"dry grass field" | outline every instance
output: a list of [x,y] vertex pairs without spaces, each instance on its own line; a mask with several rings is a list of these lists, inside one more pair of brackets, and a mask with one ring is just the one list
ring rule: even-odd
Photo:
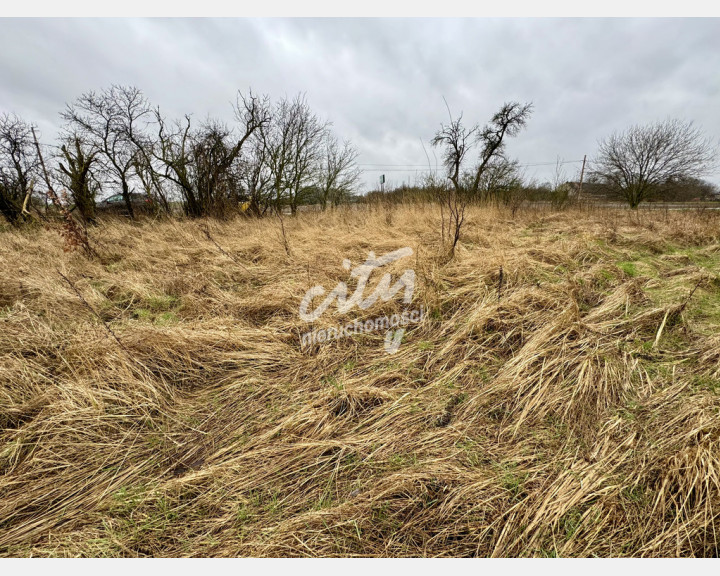
[[[279,220],[103,222],[89,232],[99,257],[88,260],[80,251],[64,252],[57,231],[49,229],[0,230],[0,556],[718,556],[720,546],[720,213],[699,211],[523,210],[515,216],[493,208],[471,208],[455,258],[443,257],[437,206],[372,207],[285,218],[289,254],[284,249]],[[417,280],[413,303],[426,307],[425,321],[409,328],[396,355],[383,351],[383,334],[364,334],[301,349],[298,307],[306,290],[320,283],[328,289],[349,276],[340,264],[347,257],[354,263],[408,245],[414,255],[393,269],[414,268]],[[402,302],[390,301],[340,317],[332,307],[317,325],[400,311]]]

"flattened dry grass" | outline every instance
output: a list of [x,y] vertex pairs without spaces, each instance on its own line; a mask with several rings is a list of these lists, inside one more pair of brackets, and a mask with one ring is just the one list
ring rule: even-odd
[[[64,253],[53,230],[0,231],[0,555],[12,556],[717,556],[720,549],[720,218],[713,213],[576,210],[560,213],[529,209],[512,219],[500,209],[472,208],[454,259],[448,262],[441,245],[439,209],[431,206],[379,207],[286,218],[289,255],[275,221],[104,223],[90,232],[101,258],[88,260],[78,253]],[[307,288],[321,283],[328,289],[348,277],[341,260],[363,261],[371,249],[378,255],[406,246],[414,248],[413,258],[394,264],[395,273],[412,266],[418,278],[413,307],[425,306],[425,322],[409,328],[396,355],[383,352],[383,334],[360,335],[301,350],[298,305]],[[317,321],[315,328],[402,310],[399,300],[339,317],[334,308]]]

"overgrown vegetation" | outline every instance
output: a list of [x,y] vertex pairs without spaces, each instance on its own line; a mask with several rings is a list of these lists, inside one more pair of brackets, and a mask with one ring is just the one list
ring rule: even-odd
[[[720,519],[720,217],[712,211],[632,212],[606,209],[519,208],[469,205],[454,260],[445,259],[437,206],[378,203],[286,218],[284,236],[257,219],[206,220],[206,228],[169,219],[138,224],[100,220],[86,231],[98,257],[62,251],[51,229],[7,226],[0,236],[0,554],[27,556],[718,556]],[[384,354],[381,334],[342,339],[301,352],[298,334],[306,329],[296,313],[303,294],[312,285],[332,286],[345,276],[341,261],[363,262],[371,249],[378,255],[410,245],[417,284],[414,303],[427,309],[426,321],[408,330],[397,354]],[[400,304],[390,301],[358,313],[360,319],[394,311]],[[304,249],[283,251],[283,242]]]

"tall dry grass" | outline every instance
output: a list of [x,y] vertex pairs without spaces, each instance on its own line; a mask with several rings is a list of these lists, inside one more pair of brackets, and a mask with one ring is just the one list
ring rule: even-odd
[[[470,209],[459,246],[450,262],[441,243],[439,209],[420,205],[299,215],[284,222],[289,254],[277,221],[105,223],[90,232],[98,259],[64,251],[53,230],[0,231],[0,551],[1,555],[213,556],[717,556],[720,524],[720,299],[720,220],[714,213],[577,210],[558,214],[537,210],[520,211],[515,219],[496,209]],[[347,278],[342,259],[360,260],[411,245],[417,280],[414,303],[428,310],[424,323],[409,329],[397,355],[383,352],[383,334],[362,335],[300,350],[298,306],[305,291],[318,283],[328,288]],[[401,308],[389,301],[351,316],[369,318]],[[344,320],[328,312],[317,326]]]

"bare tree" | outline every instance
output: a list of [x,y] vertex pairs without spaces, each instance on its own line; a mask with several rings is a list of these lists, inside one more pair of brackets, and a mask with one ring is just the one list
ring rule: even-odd
[[266,162],[270,172],[271,201],[276,212],[281,211],[283,203],[286,197],[286,191],[289,186],[287,173],[292,160],[292,125],[290,119],[290,104],[287,99],[283,99],[273,107],[272,118],[271,122],[261,133],[263,140],[264,161]]
[[96,197],[100,187],[92,172],[99,150],[91,148],[84,143],[81,137],[76,134],[67,139],[60,149],[62,157],[58,164],[60,172],[60,180],[69,190],[76,207],[82,219],[86,224],[95,222],[95,215]]
[[[154,208],[162,208],[166,215],[171,213],[170,198],[163,185],[162,173],[164,166],[159,159],[160,141],[149,129],[142,131],[133,131],[131,139],[136,148],[136,153],[133,158],[133,166],[134,172],[138,179],[147,198]],[[152,118],[156,117],[157,110],[153,110]],[[148,126],[155,123],[150,119]]]
[[208,120],[195,132],[191,150],[194,167],[194,188],[197,201],[202,211],[194,216],[211,214],[217,216],[222,216],[226,214],[238,184],[236,180],[237,175],[233,169],[235,163],[239,156],[244,138],[232,142],[232,131],[227,125],[218,121]]
[[516,137],[527,123],[532,112],[532,103],[522,104],[514,102],[504,104],[501,108],[492,118],[489,124],[482,129],[476,142],[480,147],[480,161],[474,169],[474,176],[470,190],[472,195],[476,195],[483,175],[486,171],[489,164],[498,159],[504,159],[505,146],[507,137]]
[[264,216],[272,204],[272,192],[271,185],[273,178],[268,162],[268,152],[262,132],[258,130],[253,136],[251,144],[246,150],[241,160],[241,179],[248,203],[247,213],[259,217]]
[[[447,177],[453,186],[443,186],[436,188],[441,194],[440,200],[441,206],[447,208],[448,214],[447,229],[447,239],[452,238],[451,255],[460,237],[460,232],[465,216],[465,209],[468,198],[466,188],[461,181],[461,172],[468,152],[472,147],[479,129],[478,125],[468,128],[462,124],[463,113],[457,119],[453,119],[448,106],[448,112],[450,116],[450,125],[443,125],[431,141],[433,147],[443,146],[442,160],[447,172]],[[443,227],[443,238],[445,238],[445,232]]]
[[151,201],[155,208],[161,208],[167,216],[171,213],[170,200],[161,181],[161,168],[157,167],[154,161],[153,150],[157,144],[152,140],[148,138],[141,143],[140,153],[135,157],[134,168],[136,174],[141,184],[145,194]]
[[153,153],[163,166],[162,177],[176,185],[182,194],[187,215],[193,217],[205,216],[209,214],[222,215],[229,200],[237,195],[240,180],[239,165],[243,148],[256,131],[261,131],[271,121],[267,97],[259,98],[250,92],[247,97],[239,93],[235,107],[235,116],[240,126],[239,134],[220,122],[209,120],[193,131],[190,116],[186,114],[184,122],[167,125],[158,109],[155,113],[158,130],[157,146]]
[[645,125],[635,125],[621,133],[615,133],[599,143],[598,155],[593,162],[592,174],[609,189],[619,195],[634,209],[647,199],[662,186],[684,179],[702,176],[711,167],[715,159],[717,151],[711,140],[703,135],[702,131],[691,123],[672,118],[666,121]]
[[291,102],[285,97],[274,106],[272,122],[264,132],[267,161],[272,175],[271,182],[276,210],[280,211],[283,205],[289,205],[292,213],[295,214],[299,205],[310,191],[315,180],[323,151],[323,144],[328,127],[328,123],[322,121],[310,108],[303,95],[298,95]]
[[52,179],[43,158],[42,150],[35,131],[35,128],[31,125],[30,130],[38,164],[40,173],[47,189],[46,198],[50,200],[55,208],[63,218],[63,223],[60,233],[65,241],[65,250],[71,250],[77,248],[82,248],[86,255],[91,258],[97,256],[97,253],[90,243],[86,227],[80,226],[73,217],[71,212],[67,206],[68,203],[66,195],[61,199],[54,188]]
[[[516,136],[526,124],[532,112],[532,105],[511,102],[504,104],[483,129],[477,124],[471,127],[465,126],[462,121],[462,112],[457,119],[453,118],[448,107],[451,122],[447,125],[443,124],[430,143],[434,146],[440,146],[444,149],[442,157],[447,173],[447,177],[453,185],[444,189],[445,193],[440,200],[449,211],[448,237],[452,239],[450,253],[454,254],[464,220],[467,202],[472,198],[477,198],[484,177],[492,163],[504,160],[505,138]],[[467,168],[467,159],[470,152],[479,147],[479,158],[474,166]]]
[[0,118],[0,212],[12,224],[16,225],[27,219],[29,215],[27,208],[28,203],[31,199],[33,179],[37,172],[39,164],[33,142],[32,126],[16,115],[4,114]]
[[150,119],[151,111],[148,101],[138,88],[114,85],[98,93],[89,92],[82,95],[72,104],[67,105],[62,117],[69,123],[71,131],[76,131],[88,142],[99,150],[98,160],[112,182],[120,187],[129,215],[134,218],[134,212],[130,194],[130,186],[138,153],[137,140],[140,133]]
[[201,215],[202,211],[194,184],[194,167],[192,155],[191,115],[186,115],[183,122],[178,120],[167,124],[158,107],[154,112],[158,131],[157,138],[157,146],[153,148],[144,147],[145,150],[150,150],[153,157],[160,162],[160,177],[175,186],[183,199],[183,204],[186,215]]
[[358,153],[349,141],[344,141],[341,146],[336,137],[328,133],[326,137],[323,153],[318,172],[318,179],[317,183],[323,210],[327,209],[328,205],[336,206],[352,195],[353,191],[357,188],[361,174],[360,170],[356,164]]

